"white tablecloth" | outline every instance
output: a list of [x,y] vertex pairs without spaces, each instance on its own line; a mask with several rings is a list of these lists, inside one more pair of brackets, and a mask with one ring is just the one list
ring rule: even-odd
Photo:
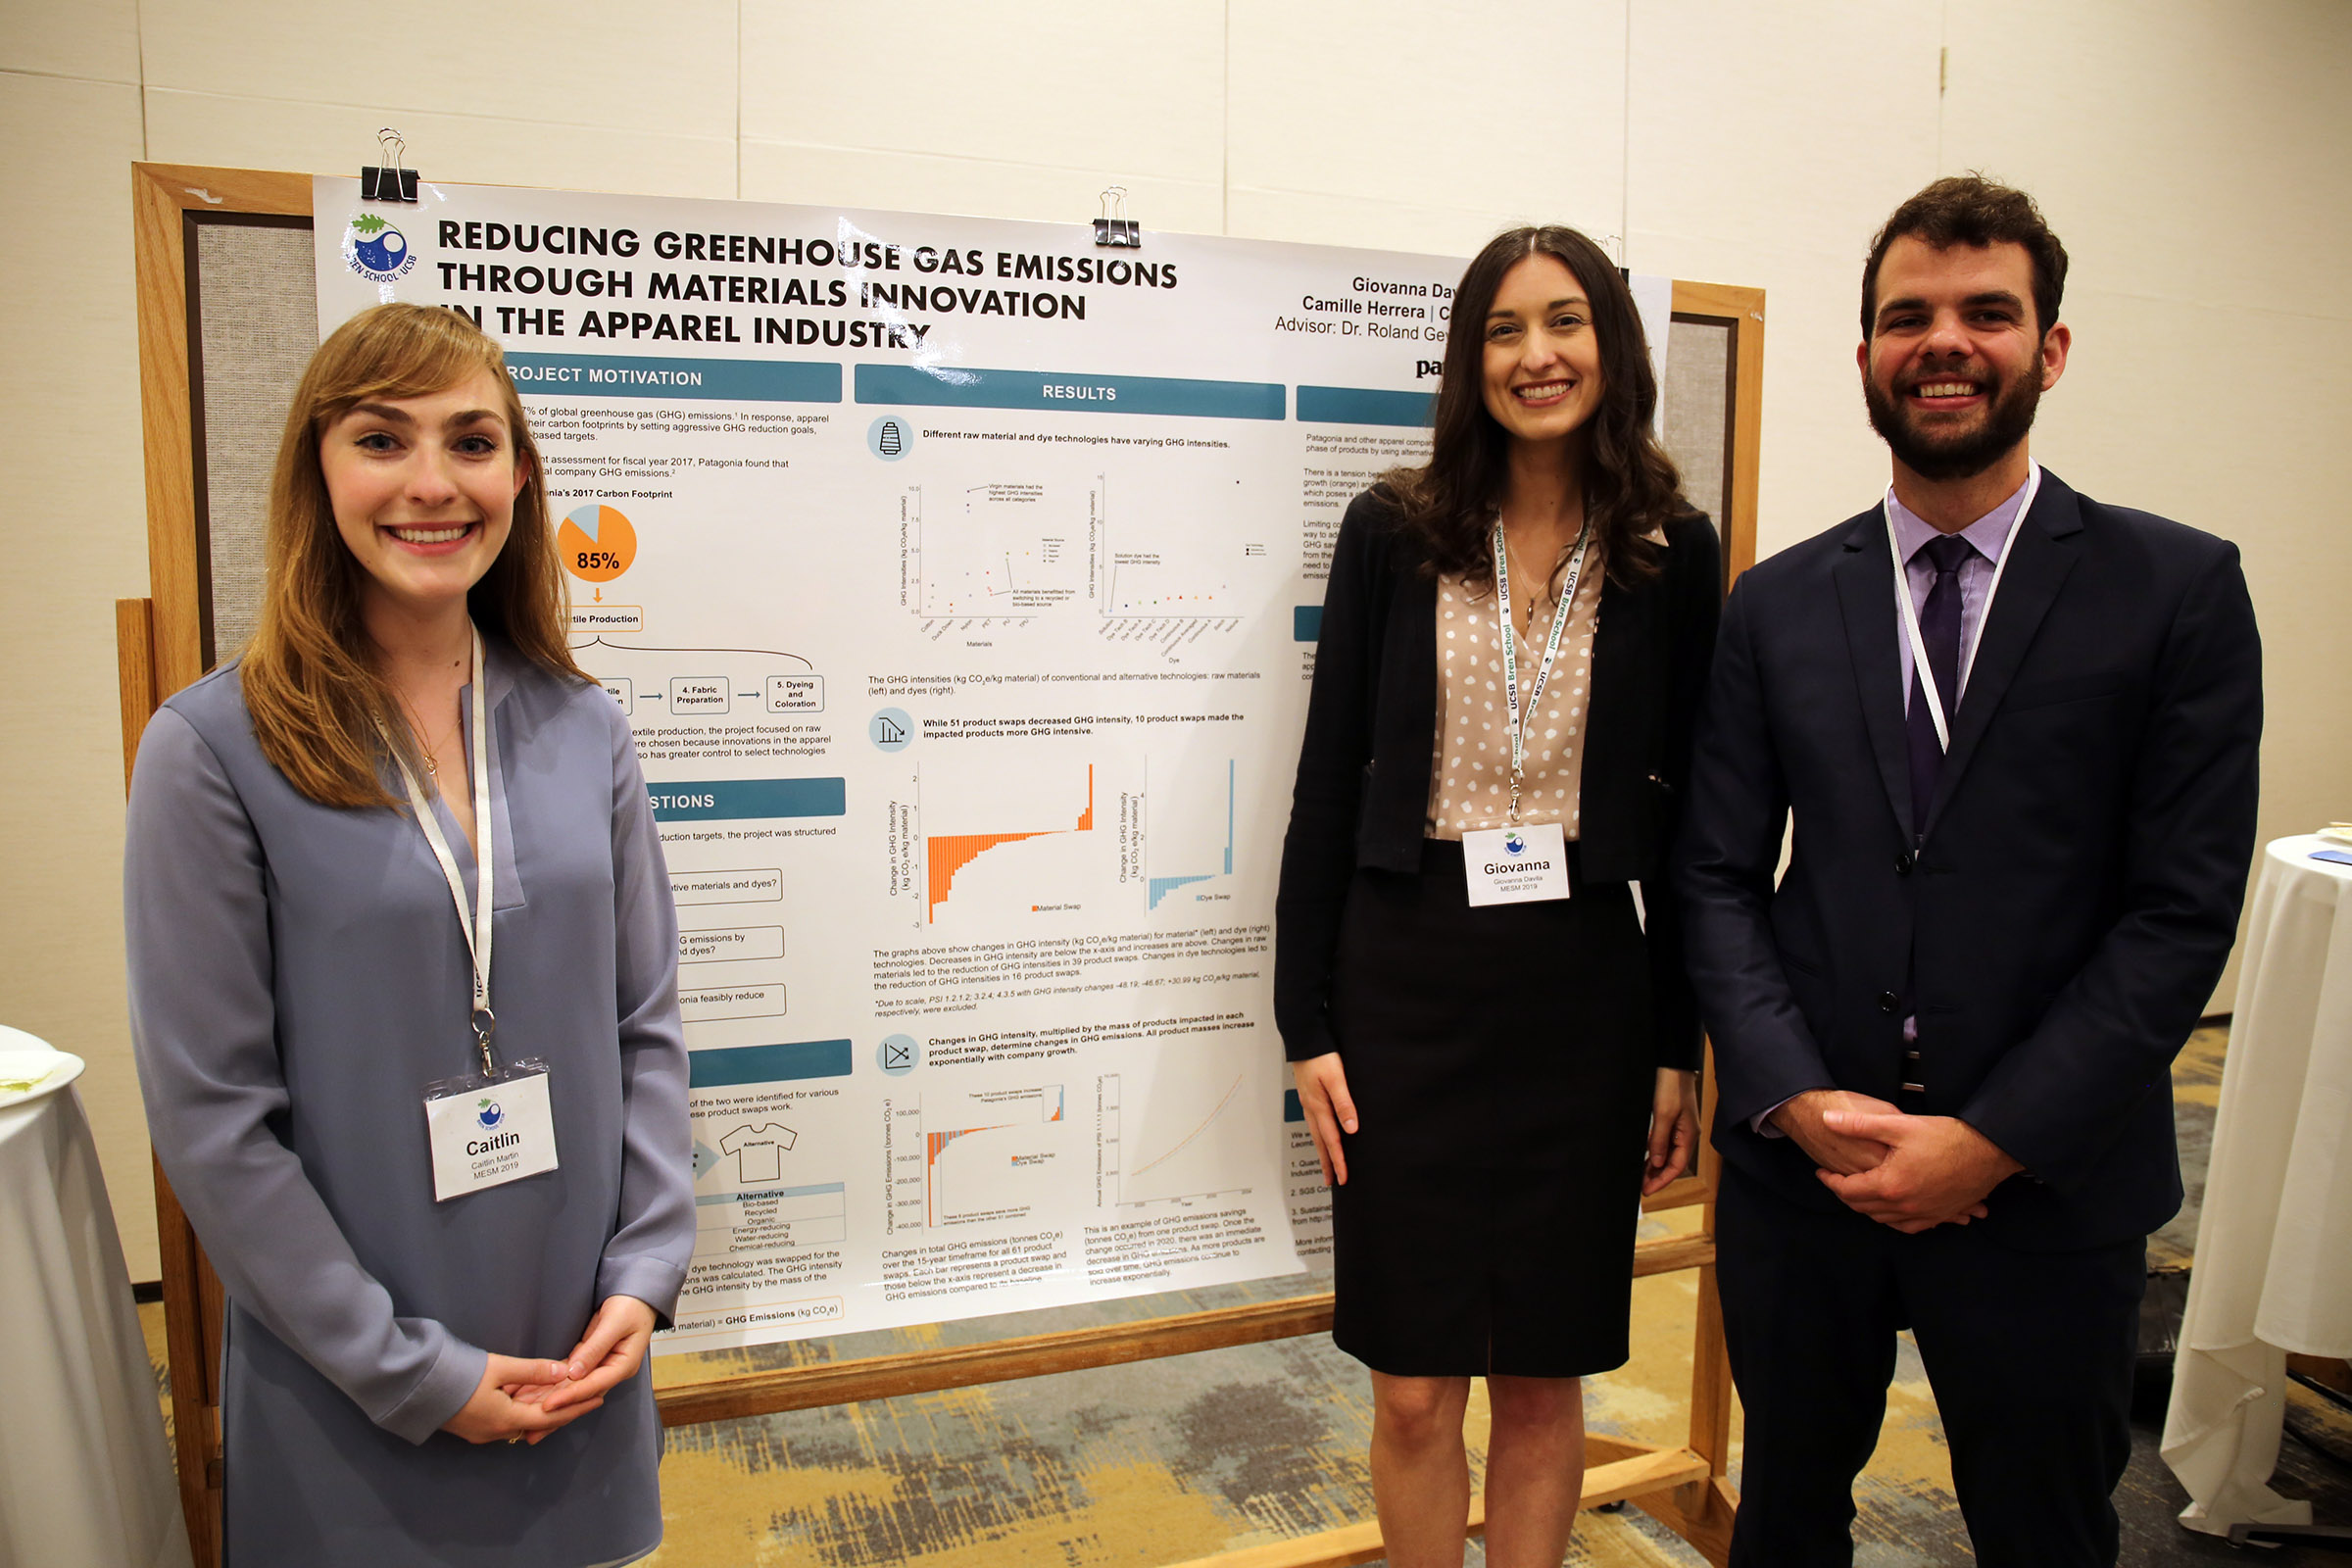
[[188,1568],[191,1559],[160,1411],[156,1380],[145,1349],[117,1231],[87,1121],[75,1091],[71,1088],[0,1110],[0,1320],[9,1326],[0,1348],[0,1564],[35,1568]]
[[2193,1529],[2224,1535],[2232,1523],[2310,1523],[2309,1504],[2282,1500],[2268,1486],[2281,1443],[2286,1352],[2352,1357],[2352,867],[2310,858],[2326,842],[2299,835],[2267,846],[2255,891],[2161,1453],[2193,1498],[2181,1520]]

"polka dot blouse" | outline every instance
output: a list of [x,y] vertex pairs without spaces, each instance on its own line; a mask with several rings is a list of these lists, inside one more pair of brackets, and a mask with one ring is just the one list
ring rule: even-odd
[[[1437,604],[1438,723],[1425,837],[1457,841],[1465,832],[1506,826],[1510,794],[1508,705],[1503,691],[1500,639],[1492,585],[1473,594],[1457,576],[1439,579]],[[1554,666],[1527,731],[1520,818],[1523,824],[1560,822],[1567,840],[1578,840],[1582,740],[1591,696],[1593,645],[1605,570],[1597,550],[1588,557]],[[1535,606],[1534,631],[1514,626],[1522,699],[1532,686],[1548,635],[1563,565]]]

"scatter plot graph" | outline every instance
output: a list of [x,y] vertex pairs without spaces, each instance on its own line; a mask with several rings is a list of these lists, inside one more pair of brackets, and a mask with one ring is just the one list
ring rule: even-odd
[[1083,599],[1085,576],[1083,547],[1090,497],[1082,486],[1004,480],[960,485],[933,484],[907,486],[901,495],[901,526],[905,547],[905,598],[908,608],[926,618],[996,618],[1024,616]]

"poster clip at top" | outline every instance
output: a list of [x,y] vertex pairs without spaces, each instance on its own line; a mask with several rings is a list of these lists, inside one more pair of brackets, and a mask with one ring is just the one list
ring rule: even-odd
[[1101,247],[1140,248],[1142,243],[1140,221],[1125,215],[1126,187],[1114,184],[1105,188],[1100,195],[1102,214],[1094,221],[1095,243]]
[[394,127],[379,128],[378,137],[383,162],[381,166],[363,166],[361,172],[362,201],[417,203],[417,172],[414,170],[401,167],[406,143]]

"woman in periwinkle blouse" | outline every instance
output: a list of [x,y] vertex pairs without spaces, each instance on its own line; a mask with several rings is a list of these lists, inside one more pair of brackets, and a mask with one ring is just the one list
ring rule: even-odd
[[1717,535],[1680,495],[1676,470],[1651,432],[1657,392],[1639,313],[1615,266],[1582,233],[1549,226],[1500,234],[1471,263],[1454,297],[1428,466],[1393,472],[1349,507],[1335,547],[1276,911],[1275,1013],[1333,1194],[1337,1344],[1373,1369],[1372,1482],[1389,1561],[1400,1568],[1461,1564],[1469,1481],[1461,1425],[1472,1377],[1486,1378],[1493,1419],[1486,1472],[1486,1560],[1495,1568],[1557,1568],[1569,1542],[1584,1467],[1580,1378],[1625,1361],[1638,1200],[1680,1177],[1694,1151],[1698,1024],[1664,871],[1722,596]]
[[[632,1561],[660,1544],[659,1431],[647,1348],[680,1293],[695,1239],[685,1060],[675,991],[675,919],[661,847],[623,715],[572,662],[540,464],[499,348],[454,312],[382,305],[350,319],[317,353],[296,393],[270,494],[266,603],[244,657],[171,698],[146,729],[133,774],[125,878],[133,1035],[156,1150],[230,1298],[222,1389],[227,1562],[252,1565],[591,1565]],[[485,845],[490,929],[478,932]]]

